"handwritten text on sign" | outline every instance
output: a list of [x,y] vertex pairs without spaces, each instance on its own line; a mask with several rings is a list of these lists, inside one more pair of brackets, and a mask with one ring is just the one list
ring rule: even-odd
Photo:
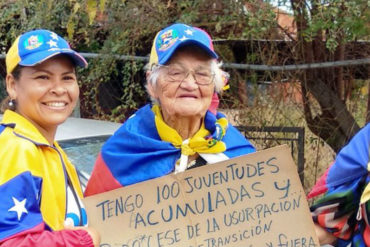
[[94,196],[85,199],[90,225],[98,229],[102,236],[102,247],[155,247],[174,246],[197,247],[245,246],[250,247],[307,247],[319,246],[314,231],[306,199],[287,145],[270,149],[215,164],[193,169],[177,175],[170,175]]

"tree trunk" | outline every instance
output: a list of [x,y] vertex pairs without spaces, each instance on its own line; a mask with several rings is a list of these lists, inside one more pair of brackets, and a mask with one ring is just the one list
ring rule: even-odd
[[[248,105],[248,101],[246,81],[246,71],[242,70],[244,71],[239,71],[240,77],[240,78],[237,83],[238,91],[238,98],[239,102],[243,105]],[[231,46],[234,58],[237,64],[238,63],[244,63],[246,56],[246,48],[244,44],[238,43]]]
[[[334,151],[338,152],[343,146],[359,129],[359,127],[350,112],[348,111],[344,102],[341,98],[342,93],[343,73],[337,73],[342,70],[327,68],[329,69],[315,69],[302,71],[300,76],[302,91],[307,93],[304,95],[304,106],[305,118],[309,128],[315,134],[323,139]],[[303,37],[303,32],[308,25],[308,16],[304,0],[290,0],[295,14],[295,19],[297,23],[297,34],[298,40],[297,59],[303,63],[323,62],[330,59],[329,53],[325,46],[322,35],[322,29],[317,33],[316,38],[312,41],[306,41]],[[309,92],[317,101],[320,107],[320,112],[315,115],[312,109],[307,96]],[[338,50],[336,54],[341,55],[344,51]],[[316,6],[311,6],[314,12]],[[340,45],[338,49],[344,49]]]

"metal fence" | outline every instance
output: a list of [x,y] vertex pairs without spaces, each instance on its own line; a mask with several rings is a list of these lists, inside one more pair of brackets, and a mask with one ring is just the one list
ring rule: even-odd
[[260,150],[284,144],[288,144],[291,149],[292,156],[296,163],[298,172],[302,185],[304,185],[304,147],[305,129],[302,127],[282,127],[268,126],[264,127],[248,126],[236,126],[238,130],[242,132],[247,139],[251,140],[258,150]]

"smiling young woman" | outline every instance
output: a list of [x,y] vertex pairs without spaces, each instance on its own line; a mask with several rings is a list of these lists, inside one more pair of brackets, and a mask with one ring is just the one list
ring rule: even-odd
[[100,241],[99,234],[92,228],[87,227],[86,212],[83,205],[81,188],[75,168],[69,161],[65,153],[54,139],[58,125],[64,122],[73,111],[79,96],[79,91],[76,74],[75,66],[87,67],[87,63],[84,58],[70,48],[65,40],[53,32],[46,30],[35,30],[23,34],[16,39],[6,55],[7,74],[6,79],[6,88],[9,96],[7,100],[8,104],[0,124],[0,192],[2,199],[0,206],[0,246],[98,246]]
[[8,74],[6,78],[7,90],[10,98],[15,99],[17,104],[16,111],[18,113],[34,124],[39,131],[43,134],[52,146],[55,134],[58,125],[64,122],[68,116],[70,116],[76,104],[79,94],[79,89],[75,72],[75,66],[72,60],[68,57],[64,55],[58,55],[32,67],[20,66],[16,68],[21,71],[16,79],[12,74]]

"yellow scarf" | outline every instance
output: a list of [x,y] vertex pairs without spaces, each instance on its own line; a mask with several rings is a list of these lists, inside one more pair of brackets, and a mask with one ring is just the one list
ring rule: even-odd
[[225,118],[221,118],[217,120],[215,124],[219,126],[217,135],[217,139],[206,129],[204,125],[204,120],[200,128],[195,134],[194,136],[190,138],[188,142],[184,142],[181,136],[172,128],[165,123],[162,116],[160,108],[158,105],[153,105],[152,110],[155,115],[155,122],[157,129],[159,135],[162,140],[172,143],[175,148],[181,149],[181,154],[189,156],[198,153],[218,153],[223,152],[227,149],[225,143],[221,141],[226,132],[226,128],[228,124],[228,122]]

